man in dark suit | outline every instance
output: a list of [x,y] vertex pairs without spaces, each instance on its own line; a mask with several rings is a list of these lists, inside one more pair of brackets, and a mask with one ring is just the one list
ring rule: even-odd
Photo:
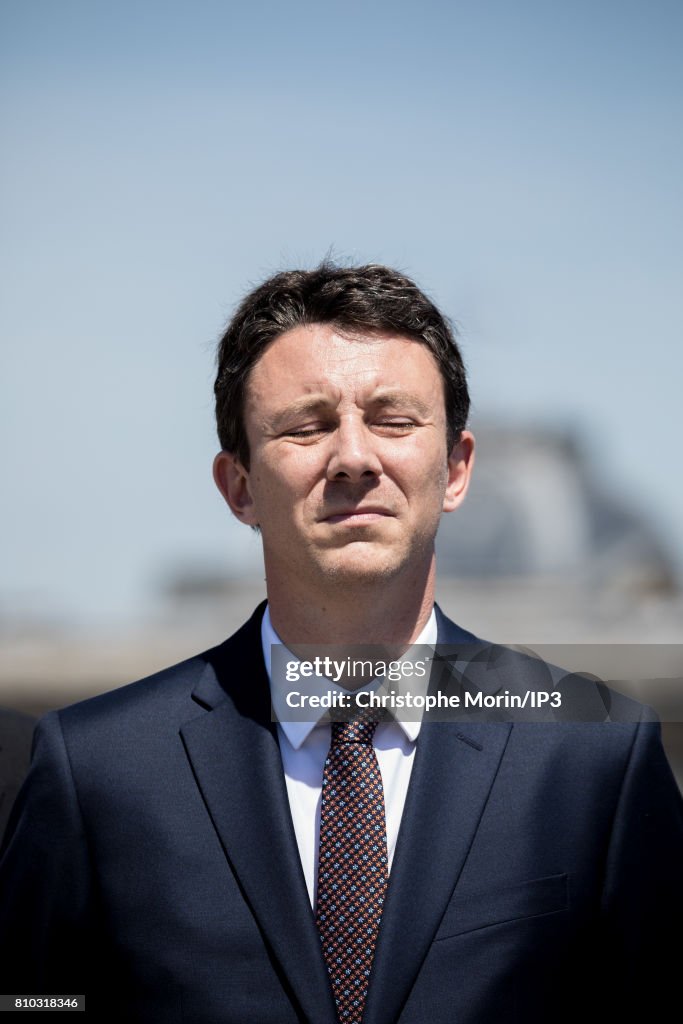
[[[31,775],[13,815],[2,863],[1,952],[5,991],[85,992],[93,1019],[202,1024],[395,1024],[574,1021],[578,1015],[617,1021],[652,1017],[673,989],[671,927],[680,925],[683,830],[680,799],[650,715],[637,705],[614,697],[612,722],[487,720],[467,716],[455,721],[375,719],[357,710],[337,716],[313,704],[301,722],[270,712],[288,705],[278,652],[308,681],[308,698],[333,692],[329,677],[304,670],[308,654],[374,644],[397,665],[412,651],[437,648],[431,688],[519,693],[529,686],[526,659],[514,656],[485,660],[483,673],[460,671],[462,661],[481,668],[479,644],[434,607],[434,539],[440,515],[455,510],[464,498],[473,464],[466,381],[459,352],[445,319],[409,279],[384,267],[323,267],[277,275],[245,298],[221,341],[216,393],[221,450],[213,467],[216,481],[234,515],[262,533],[269,601],[226,643],[147,680],[50,715],[40,725]],[[356,689],[372,695],[373,679]]]

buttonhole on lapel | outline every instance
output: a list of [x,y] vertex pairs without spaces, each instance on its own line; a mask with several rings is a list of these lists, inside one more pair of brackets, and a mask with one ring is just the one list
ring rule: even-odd
[[483,746],[460,732],[456,733],[457,738],[461,740],[470,746],[479,751],[483,751]]

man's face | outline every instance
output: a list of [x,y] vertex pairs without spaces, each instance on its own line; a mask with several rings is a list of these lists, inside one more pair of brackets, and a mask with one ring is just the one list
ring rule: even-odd
[[232,454],[221,452],[215,461],[215,480],[233,511],[242,521],[261,528],[267,574],[295,574],[299,581],[350,583],[393,578],[397,574],[430,566],[440,513],[454,509],[463,498],[471,470],[473,439],[466,431],[451,453],[447,451],[444,387],[437,365],[427,346],[404,337],[383,335],[342,335],[332,326],[316,324],[291,330],[273,341],[252,369],[246,388],[245,425],[251,454],[248,472]]

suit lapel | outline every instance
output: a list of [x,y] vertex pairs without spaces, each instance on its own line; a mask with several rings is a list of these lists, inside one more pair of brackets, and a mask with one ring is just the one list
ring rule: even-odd
[[181,735],[207,808],[226,855],[269,947],[285,974],[292,997],[307,1021],[323,1024],[336,1021],[330,987],[301,866],[287,796],[275,726],[271,723],[269,690],[260,644],[260,616],[259,611],[242,630],[211,655],[194,697],[208,712],[184,725]]
[[[398,1019],[457,882],[475,834],[509,737],[510,725],[505,723],[423,721],[420,733],[393,864],[363,1024],[394,1024]],[[474,642],[474,637],[463,632],[439,615],[439,644],[460,644]]]

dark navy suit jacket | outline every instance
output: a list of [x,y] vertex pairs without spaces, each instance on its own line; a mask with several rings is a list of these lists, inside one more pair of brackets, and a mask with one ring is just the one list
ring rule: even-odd
[[[260,611],[222,646],[141,682],[46,716],[38,730],[31,774],[13,811],[0,872],[0,992],[86,992],[91,1020],[117,1019],[144,1024],[335,1024],[334,1007],[297,850],[261,651]],[[364,1024],[493,1024],[596,1020],[668,1019],[656,1009],[674,990],[673,964],[680,932],[683,831],[680,797],[663,753],[656,722],[470,722],[425,721],[420,732],[372,974]],[[459,645],[473,638],[439,615],[439,641]]]

